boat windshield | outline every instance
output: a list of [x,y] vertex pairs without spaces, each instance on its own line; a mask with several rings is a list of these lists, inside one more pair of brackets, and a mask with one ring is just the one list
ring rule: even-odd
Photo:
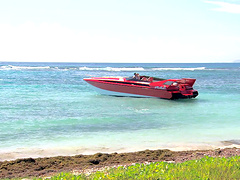
[[141,81],[133,77],[128,77],[124,79],[127,79],[125,80],[134,81]]
[[166,85],[171,85],[175,82],[173,81],[166,81],[166,82],[162,84]]

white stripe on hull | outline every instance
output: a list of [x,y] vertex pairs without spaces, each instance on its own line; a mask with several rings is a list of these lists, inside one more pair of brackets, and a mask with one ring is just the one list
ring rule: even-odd
[[93,86],[96,91],[101,94],[113,96],[122,96],[137,97],[141,97],[148,98],[153,96],[136,95],[138,94],[136,94],[124,93],[112,91],[101,89],[94,86]]

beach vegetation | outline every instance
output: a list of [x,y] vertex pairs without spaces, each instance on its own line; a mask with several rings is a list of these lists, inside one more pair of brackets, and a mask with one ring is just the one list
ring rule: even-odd
[[[217,157],[215,158],[206,156],[204,158],[196,160],[192,160],[181,163],[167,162],[154,162],[146,164],[136,164],[128,166],[121,166],[114,168],[107,169],[102,171],[98,171],[90,174],[83,174],[75,175],[71,173],[61,173],[57,175],[48,179],[55,180],[66,180],[70,179],[74,180],[83,179],[91,179],[95,180],[102,179],[116,180],[121,179],[199,179],[203,180],[218,179],[224,180],[225,179],[240,179],[240,156],[235,156],[227,158],[221,157]],[[43,180],[43,178],[35,178],[35,180]]]

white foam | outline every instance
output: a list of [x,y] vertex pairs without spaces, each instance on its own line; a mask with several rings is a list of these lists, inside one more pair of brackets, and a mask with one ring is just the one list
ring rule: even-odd
[[38,66],[40,67],[34,66],[15,66],[9,65],[7,66],[1,66],[0,69],[3,70],[23,70],[24,69],[29,70],[44,69],[50,69],[50,67],[48,66]]
[[152,68],[153,71],[157,71],[168,70],[177,70],[180,71],[178,70],[188,71],[203,70],[207,69],[204,67],[198,67],[196,68]]
[[141,67],[132,67],[134,68],[127,67],[119,68],[109,67],[99,68],[101,67],[92,68],[84,66],[85,67],[80,67],[79,70],[86,71],[145,71],[145,69]]
[[111,71],[145,71],[145,69],[141,67],[135,68],[113,68],[109,67],[107,68]]
[[183,67],[178,67],[174,68],[170,67],[159,67],[155,68],[139,67],[89,67],[85,66],[81,67],[62,67],[64,68],[59,67],[41,66],[19,66],[7,65],[5,66],[0,66],[0,70],[42,70],[46,69],[62,71],[78,70],[83,71],[99,71],[118,72],[138,72],[149,71],[147,72],[156,71],[195,71],[206,70],[210,71],[215,70],[232,70],[230,69],[208,69],[205,67],[197,67],[193,68]]
[[97,68],[92,68],[84,66],[85,67],[80,67],[79,70],[86,71],[130,71],[134,72],[145,71],[155,71],[172,70],[178,70],[189,71],[202,70],[206,70],[206,68],[204,67],[188,68],[172,68],[168,67],[164,68],[150,68],[146,69],[142,67],[127,67],[117,68],[111,67],[99,68],[95,67]]

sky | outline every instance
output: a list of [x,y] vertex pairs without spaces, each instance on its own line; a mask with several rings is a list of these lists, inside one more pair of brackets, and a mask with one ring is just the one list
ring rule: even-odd
[[136,62],[141,63],[197,63],[220,62],[231,62],[240,60],[240,0],[138,0],[20,0],[0,0],[0,61],[31,62],[113,62],[132,63]]

